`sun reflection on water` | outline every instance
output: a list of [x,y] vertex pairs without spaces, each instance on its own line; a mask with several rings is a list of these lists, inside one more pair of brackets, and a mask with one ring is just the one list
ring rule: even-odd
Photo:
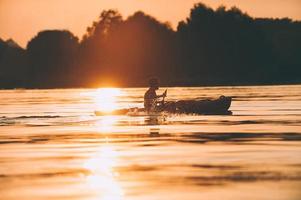
[[117,97],[121,95],[121,90],[118,88],[98,88],[95,94],[95,101],[97,109],[98,110],[105,112],[110,112],[116,109],[117,109]]
[[116,116],[103,116],[100,120],[96,122],[96,129],[98,132],[105,133],[111,133],[113,131],[113,127],[114,125],[117,121],[117,120]]
[[90,171],[92,173],[86,179],[88,187],[89,187],[97,193],[95,199],[112,200],[119,200],[123,199],[124,192],[119,184],[115,178],[118,177],[118,173],[113,171],[113,167],[115,167],[117,163],[117,158],[118,154],[113,147],[108,144],[102,146],[98,152],[88,160],[84,164],[84,168]]

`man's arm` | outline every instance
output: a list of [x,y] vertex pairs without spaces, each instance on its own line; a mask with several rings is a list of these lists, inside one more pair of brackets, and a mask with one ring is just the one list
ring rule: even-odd
[[161,95],[157,95],[156,98],[165,97],[166,97],[167,93],[167,90],[165,90],[165,92]]

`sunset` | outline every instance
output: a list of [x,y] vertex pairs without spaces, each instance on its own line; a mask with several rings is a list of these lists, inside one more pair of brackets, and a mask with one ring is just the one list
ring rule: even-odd
[[[176,28],[179,21],[183,20],[188,16],[190,8],[199,1],[195,0],[112,0],[108,1],[104,0],[54,0],[50,1],[30,0],[0,0],[0,21],[1,27],[0,38],[8,39],[12,38],[24,48],[28,41],[39,31],[45,29],[68,29],[80,38],[85,33],[87,26],[91,24],[99,15],[102,10],[109,9],[116,9],[125,17],[130,15],[139,10],[143,11],[151,15],[164,22],[170,22],[173,28]],[[228,7],[236,6],[252,16],[257,17],[279,18],[288,17],[297,20],[301,20],[301,2],[298,0],[243,0],[203,0],[202,2],[211,7],[216,8],[221,5]]]
[[297,200],[301,199],[301,24],[301,0],[293,0],[118,0],[0,0],[0,199],[7,200],[163,200]]

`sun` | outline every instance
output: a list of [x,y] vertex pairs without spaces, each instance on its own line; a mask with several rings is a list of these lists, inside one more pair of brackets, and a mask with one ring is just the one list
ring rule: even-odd
[[105,112],[111,112],[116,109],[117,109],[117,100],[119,96],[121,96],[122,93],[120,89],[118,88],[98,88],[95,94],[95,99],[97,110]]

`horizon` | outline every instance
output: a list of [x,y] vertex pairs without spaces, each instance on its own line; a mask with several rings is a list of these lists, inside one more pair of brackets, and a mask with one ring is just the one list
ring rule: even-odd
[[[82,0],[72,1],[72,7],[70,0],[66,0],[62,2],[56,0],[54,1],[43,2],[35,0],[23,0],[19,1],[13,0],[2,0],[0,3],[0,24],[2,24],[2,31],[0,38],[4,40],[12,39],[23,48],[26,48],[27,43],[39,32],[45,30],[69,30],[76,36],[81,39],[86,30],[98,17],[102,10],[111,9],[116,9],[121,13],[124,19],[138,11],[142,11],[154,17],[161,22],[169,22],[174,30],[176,29],[178,22],[187,18],[191,9],[195,3],[201,2],[214,9],[222,5],[228,8],[235,6],[252,17],[257,18],[290,18],[293,20],[300,20],[301,18],[301,3],[296,0],[291,0],[284,2],[278,0],[273,2],[273,8],[269,7],[272,0],[269,0],[264,2],[247,0],[242,2],[237,0],[224,0],[220,1],[206,0],[201,1],[191,0],[183,2],[179,1],[173,1],[172,9],[164,10],[171,2],[171,0],[153,2],[149,0],[141,2],[134,0],[128,0],[124,1],[116,0],[108,2],[101,0],[90,0],[88,4]],[[32,11],[38,7],[37,13]],[[19,26],[12,26],[15,24],[22,24]],[[48,15],[53,18],[47,18]],[[132,4],[129,8],[128,4]],[[17,11],[19,15],[15,15]],[[14,9],[15,13],[11,11]]]

